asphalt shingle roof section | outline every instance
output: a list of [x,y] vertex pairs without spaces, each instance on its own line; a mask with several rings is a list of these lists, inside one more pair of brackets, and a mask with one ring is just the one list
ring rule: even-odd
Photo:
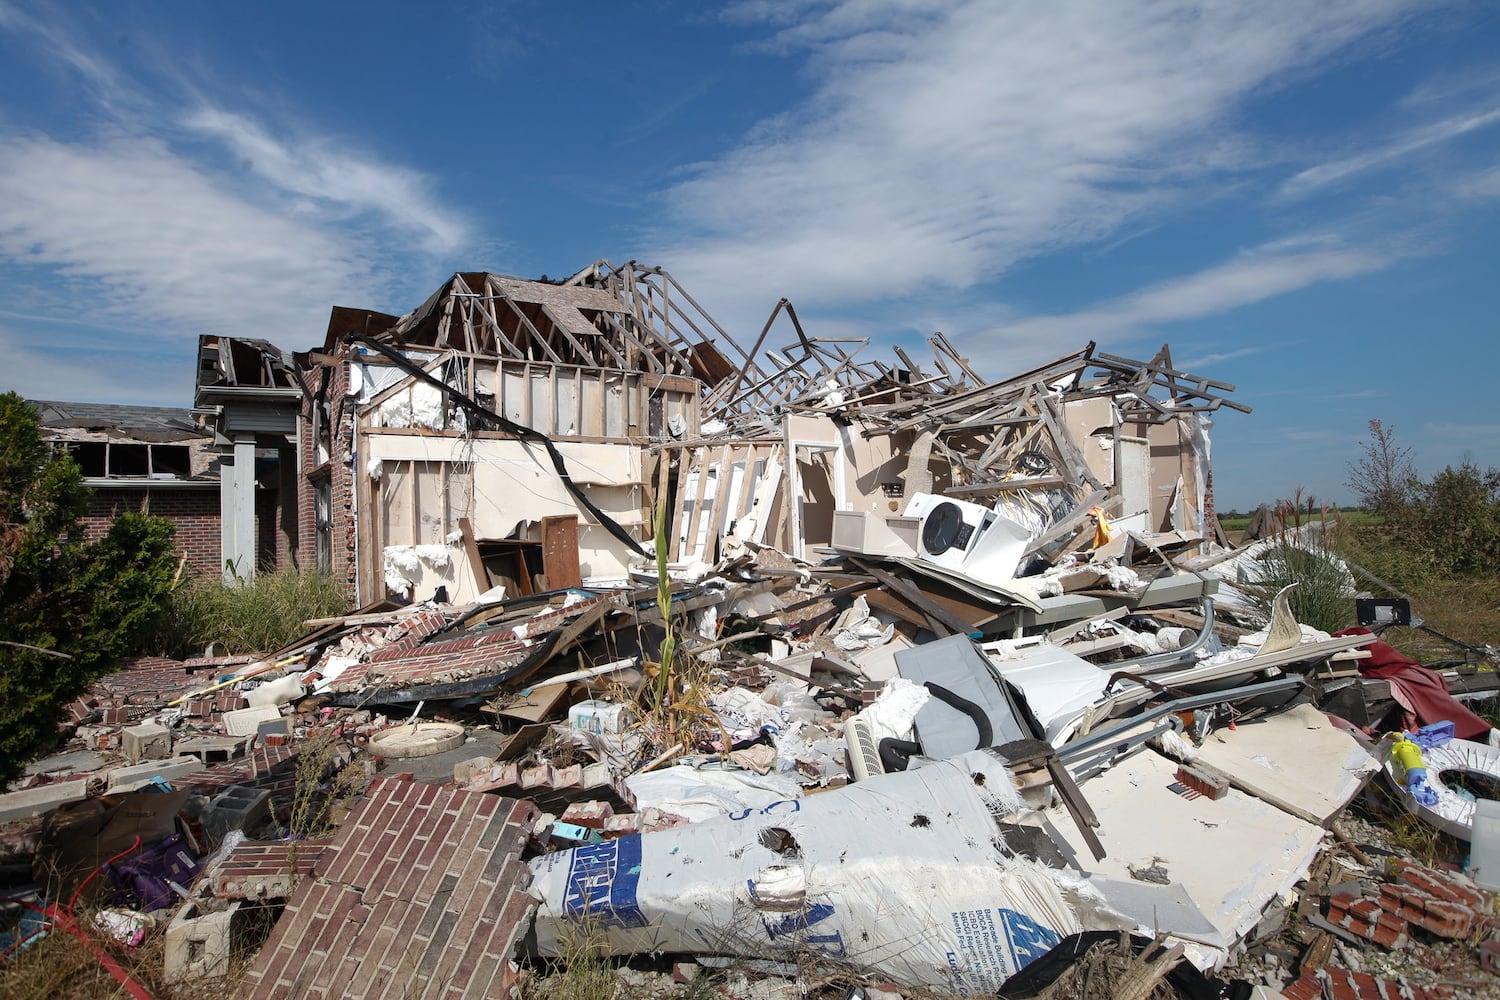
[[204,435],[196,423],[191,409],[183,408],[39,400],[31,400],[32,405],[38,410],[43,427],[96,428],[116,428],[122,430],[181,431]]

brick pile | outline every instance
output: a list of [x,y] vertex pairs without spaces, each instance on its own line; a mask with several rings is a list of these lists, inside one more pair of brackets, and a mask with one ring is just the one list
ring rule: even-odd
[[398,688],[424,684],[446,684],[501,673],[524,662],[536,649],[535,638],[557,629],[567,621],[600,604],[616,600],[616,593],[607,593],[565,606],[543,608],[524,622],[513,627],[481,628],[450,638],[435,635],[447,622],[442,612],[433,609],[409,617],[387,631],[384,642],[338,676],[328,689],[335,694],[353,694],[375,687]]
[[1407,945],[1413,927],[1442,938],[1463,939],[1491,930],[1497,923],[1495,897],[1462,874],[1444,871],[1409,862],[1393,862],[1395,880],[1381,884],[1377,897],[1371,898],[1350,893],[1337,894],[1330,899],[1328,919],[1333,924],[1357,936],[1375,942],[1389,950]]
[[475,998],[507,995],[516,978],[511,958],[535,904],[527,892],[529,869],[518,857],[536,818],[532,804],[448,787],[383,778],[372,784],[319,860],[317,873],[298,887],[283,915],[247,973],[243,994],[251,1000],[298,1000],[305,997]]
[[1453,1000],[1457,996],[1451,988],[1444,986],[1417,987],[1398,980],[1381,979],[1366,973],[1353,971],[1335,966],[1313,969],[1304,969],[1299,979],[1281,989],[1281,995],[1288,1000],[1323,1000],[1330,997],[1334,1000]]
[[546,812],[561,813],[572,803],[598,800],[608,803],[612,810],[630,811],[635,808],[635,797],[607,764],[599,763],[561,767],[545,765],[526,767],[518,763],[496,763],[474,774],[466,787],[471,791],[494,792],[509,797],[530,799]]
[[508,631],[493,630],[427,644],[410,649],[397,646],[381,648],[369,654],[367,658],[344,671],[328,689],[335,693],[352,693],[376,686],[402,687],[422,683],[447,683],[495,672],[520,663],[532,648]]

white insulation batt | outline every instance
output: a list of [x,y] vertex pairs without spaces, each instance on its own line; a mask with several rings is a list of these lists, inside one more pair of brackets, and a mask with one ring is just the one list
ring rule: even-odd
[[540,902],[535,931],[543,954],[556,955],[587,919],[613,954],[686,951],[778,960],[813,953],[907,988],[929,988],[957,996],[993,996],[1007,978],[1073,932],[1125,926],[1074,873],[1048,869],[1003,851],[999,821],[1020,809],[1012,777],[996,755],[977,750],[914,770],[880,776],[806,798],[781,801],[718,819],[545,855],[534,860],[532,893]]
[[409,597],[412,590],[422,579],[424,565],[435,570],[445,570],[452,564],[448,548],[443,545],[418,545],[414,546],[386,546],[383,552],[383,569],[385,582],[388,589],[402,597]]

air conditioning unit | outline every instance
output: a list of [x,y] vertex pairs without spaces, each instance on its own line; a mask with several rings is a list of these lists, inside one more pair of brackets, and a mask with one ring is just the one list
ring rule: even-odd
[[919,517],[918,556],[923,560],[954,570],[961,570],[971,551],[976,547],[995,516],[990,509],[970,502],[916,492],[911,499],[904,513],[906,517]]
[[865,555],[898,556],[910,557],[917,555],[917,539],[921,522],[916,518],[886,516],[873,512],[835,511],[833,515],[831,547],[842,551]]
[[856,715],[846,721],[844,731],[849,761],[851,778],[856,781],[864,780],[874,775],[885,773],[884,766],[880,758],[878,745],[870,724],[867,720]]

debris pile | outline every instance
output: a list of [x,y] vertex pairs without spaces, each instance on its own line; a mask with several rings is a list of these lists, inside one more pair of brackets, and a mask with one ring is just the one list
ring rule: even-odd
[[[810,338],[784,300],[748,350],[736,345],[664,271],[600,263],[559,284],[461,273],[405,318],[336,308],[323,350],[293,357],[260,342],[207,339],[199,394],[219,394],[220,436],[232,440],[236,389],[282,398],[297,385],[323,509],[321,549],[365,603],[267,656],[137,662],[68,708],[67,747],[0,800],[6,870],[25,869],[5,947],[20,952],[47,924],[136,943],[163,925],[167,982],[229,975],[232,955],[250,953],[244,996],[538,996],[573,963],[619,961],[630,996],[662,995],[703,976],[724,996],[1104,996],[1218,996],[1236,979],[1289,996],[1352,995],[1480,995],[1462,970],[1427,975],[1420,963],[1456,947],[1491,962],[1500,874],[1500,759],[1487,724],[1451,695],[1495,694],[1473,670],[1446,673],[1405,661],[1367,627],[1331,635],[1295,622],[1283,591],[1266,622],[1235,597],[1244,580],[1213,512],[1208,430],[1233,387],[1175,370],[1167,347],[1143,363],[1086,348],[1004,382],[985,382],[940,334],[930,367],[865,359],[865,343]],[[1389,858],[1349,811],[1378,781],[1413,814],[1473,846],[1472,877]],[[100,909],[100,931],[84,931],[73,916],[86,899]],[[789,347],[766,346],[783,317],[796,334]]]

